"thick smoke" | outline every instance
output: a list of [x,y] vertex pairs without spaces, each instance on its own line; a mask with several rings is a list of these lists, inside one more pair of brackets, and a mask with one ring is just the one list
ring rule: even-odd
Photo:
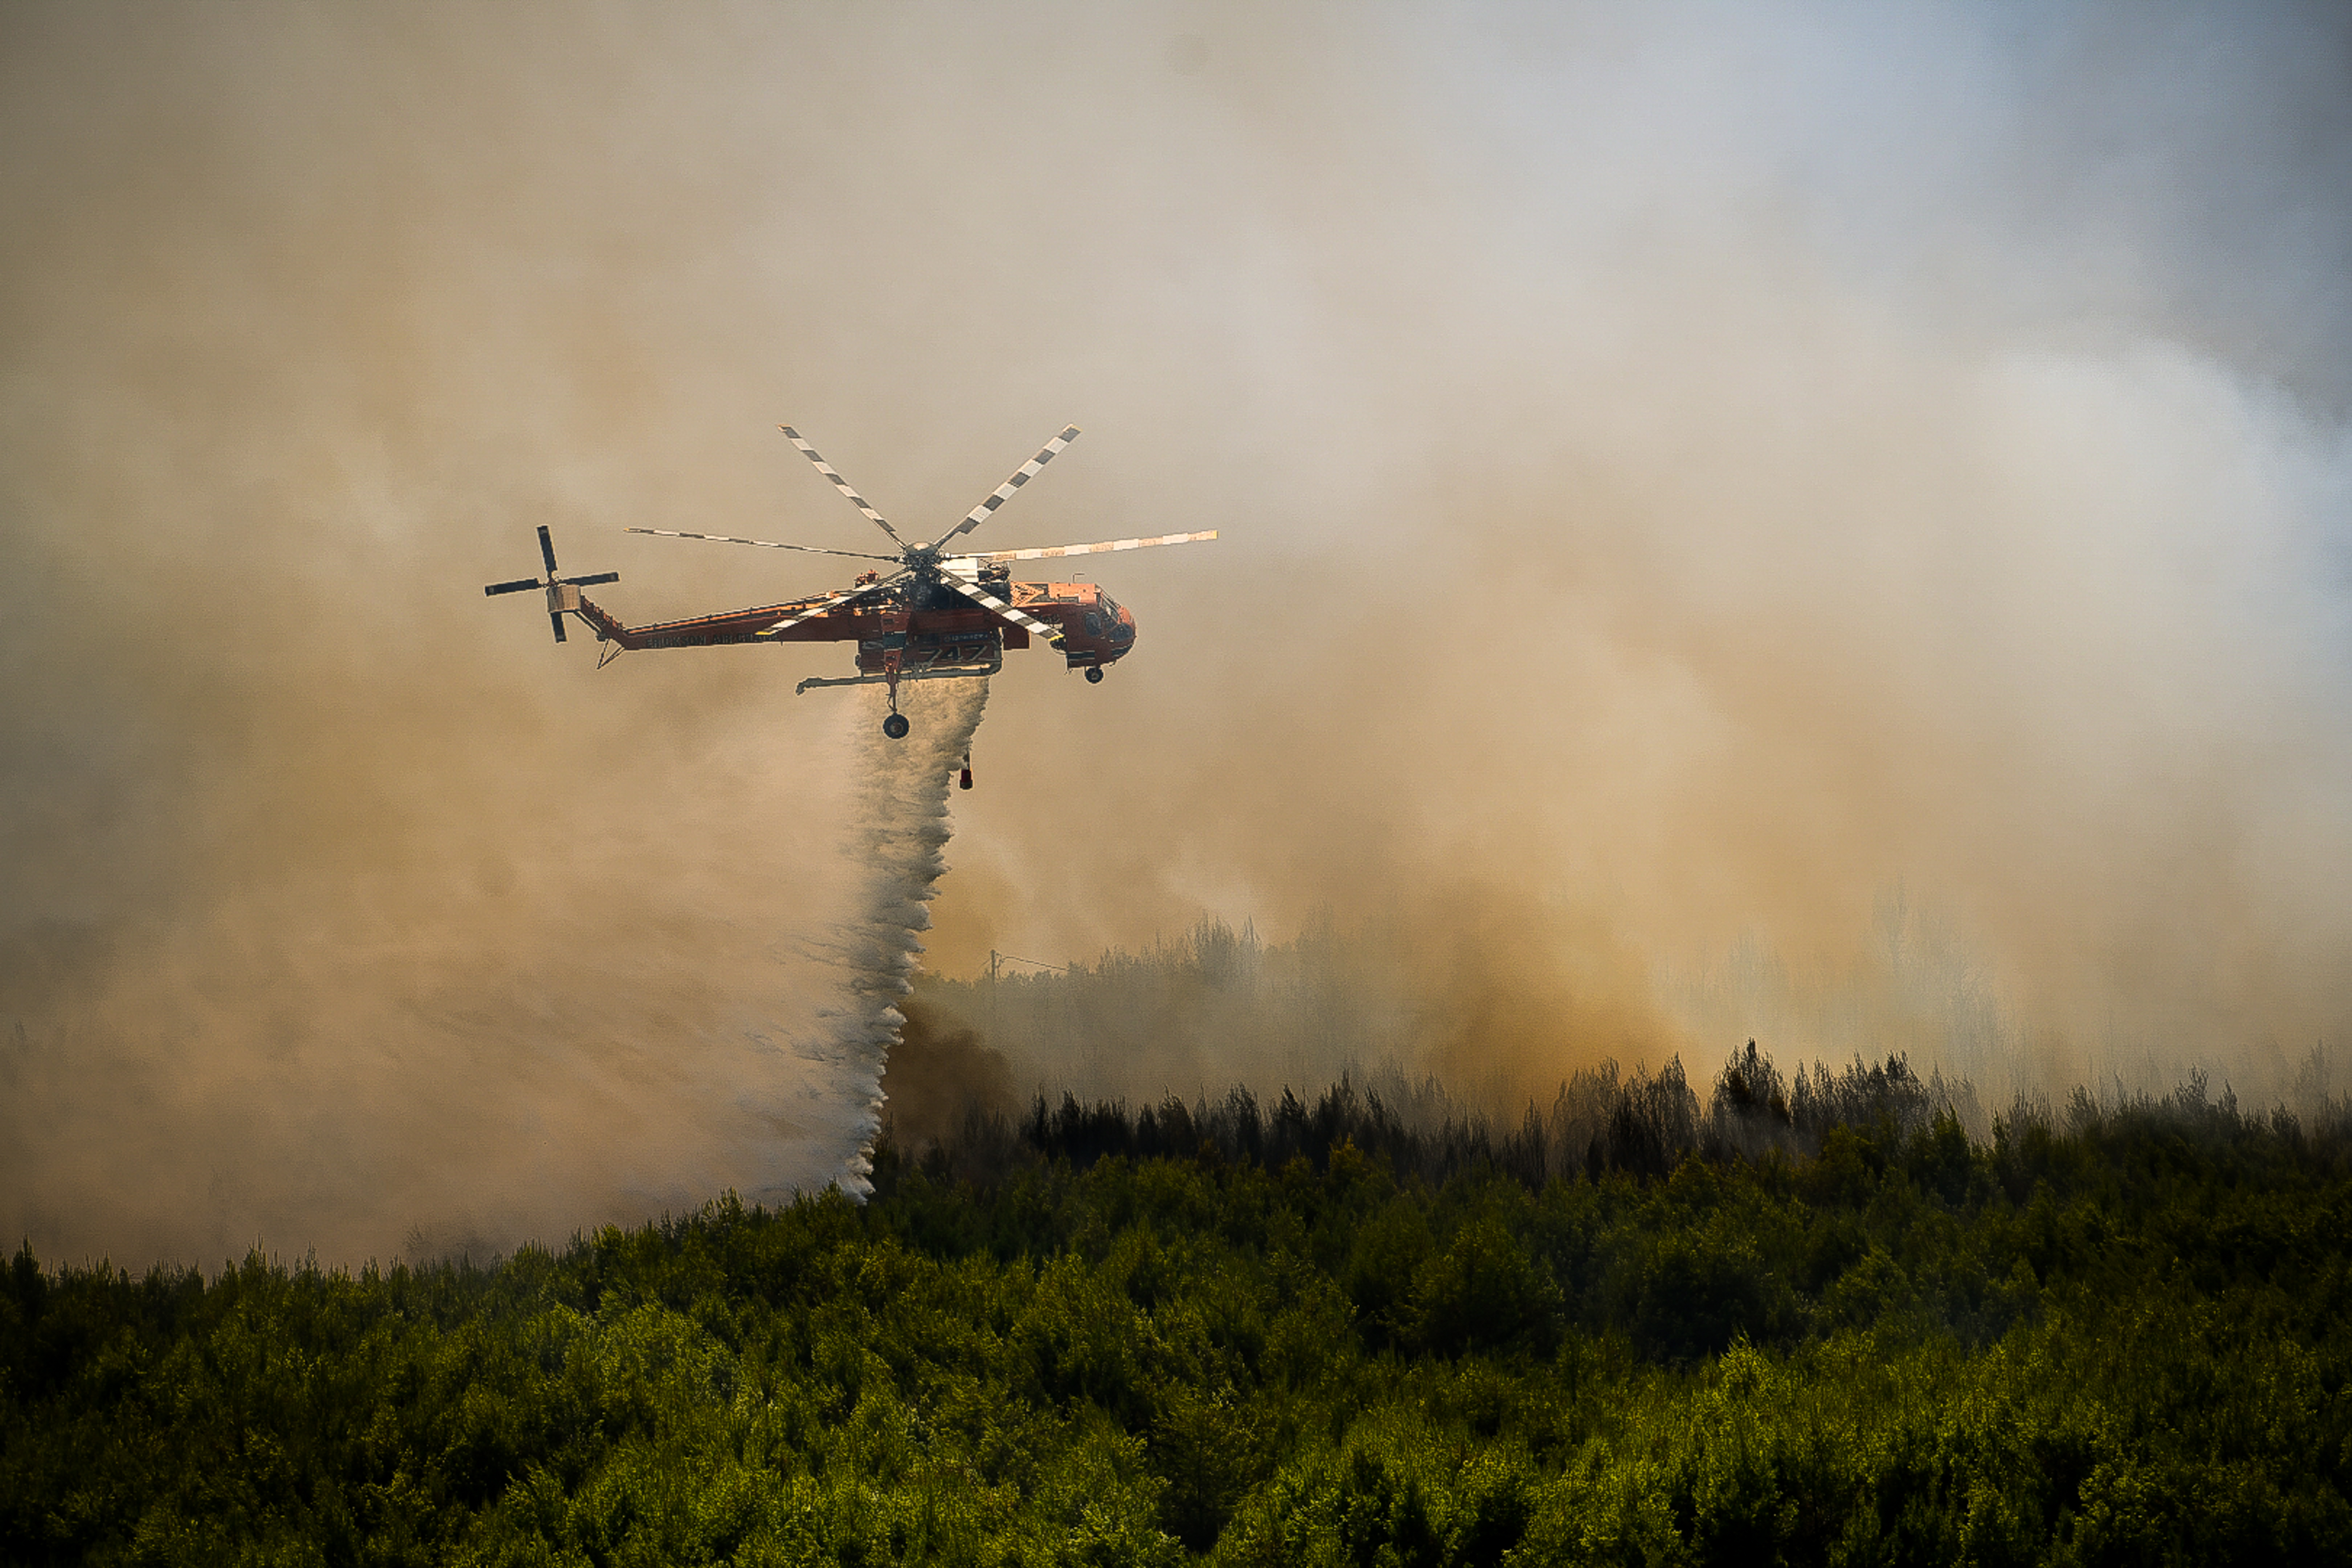
[[874,1013],[825,943],[865,918],[856,703],[791,685],[846,666],[840,649],[694,650],[593,662],[480,584],[530,572],[545,522],[572,570],[624,572],[602,600],[634,620],[767,602],[838,583],[815,559],[622,535],[631,523],[867,549],[876,537],[772,431],[790,420],[900,525],[935,535],[1066,422],[1087,434],[980,536],[1006,548],[1216,527],[1221,542],[1091,563],[1140,623],[1137,652],[1091,688],[1037,649],[1007,661],[928,942],[935,966],[969,976],[996,950],[1070,961],[1224,921],[1288,942],[1318,919],[1382,931],[1394,1016],[1427,1022],[1432,1068],[1539,1084],[1598,1060],[1711,1063],[1751,1034],[1784,1062],[1897,1037],[1996,1082],[2209,1068],[2251,1097],[2352,1024],[2352,53],[2340,7],[2095,5],[2014,15],[1960,5],[1249,7],[1179,0],[1130,7],[11,5],[0,13],[0,1217],[51,1255],[214,1259],[255,1242],[335,1258],[542,1235],[838,1171],[871,1110],[866,1060],[827,1032]]

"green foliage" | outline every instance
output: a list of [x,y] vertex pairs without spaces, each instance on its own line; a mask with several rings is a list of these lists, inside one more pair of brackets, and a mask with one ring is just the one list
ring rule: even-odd
[[[879,1152],[876,1199],[861,1207],[833,1193],[770,1213],[724,1198],[688,1218],[522,1252],[500,1264],[331,1272],[251,1257],[219,1274],[42,1268],[26,1247],[0,1272],[0,1559],[12,1563],[2122,1563],[2347,1560],[2352,1543],[2352,1182],[2340,1143],[2198,1096],[2052,1124],[2021,1117],[1977,1145],[1950,1115],[1829,1125],[1811,1155],[1767,1139],[1647,1178],[1627,1167],[1541,1178],[1464,1143],[1439,1163],[1375,1120],[1373,1149],[1288,1099],[1255,1159],[1218,1149],[1180,1106],[1154,1113],[1174,1152],[1131,1154],[1139,1126],[1098,1108],[1037,1121],[1052,1152],[1002,1159],[984,1180]],[[1769,1063],[1747,1058],[1727,1098],[1740,1114],[1777,1115]]]

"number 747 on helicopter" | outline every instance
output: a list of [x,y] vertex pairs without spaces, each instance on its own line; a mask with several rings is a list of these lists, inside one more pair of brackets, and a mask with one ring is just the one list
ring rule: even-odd
[[579,617],[604,646],[598,668],[625,651],[719,645],[845,641],[856,644],[856,676],[803,679],[796,689],[883,683],[889,695],[883,732],[894,741],[908,734],[910,721],[898,710],[898,689],[904,680],[984,678],[1001,669],[1004,650],[1026,648],[1034,636],[1064,656],[1066,668],[1098,684],[1106,668],[1132,649],[1137,637],[1134,617],[1095,584],[1012,582],[1012,563],[1215,540],[1215,531],[985,553],[954,552],[948,546],[980,525],[1080,435],[1069,426],[946,533],[929,543],[910,543],[791,426],[781,427],[796,447],[891,542],[892,555],[639,527],[625,531],[855,558],[896,569],[866,568],[847,588],[803,599],[631,627],[584,596],[582,588],[620,580],[617,572],[562,577],[548,527],[537,529],[547,576],[488,584],[487,596],[543,589],[555,640],[564,642],[566,616]]

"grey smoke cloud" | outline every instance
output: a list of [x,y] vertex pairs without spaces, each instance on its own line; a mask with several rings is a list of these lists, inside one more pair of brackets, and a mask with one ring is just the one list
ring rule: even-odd
[[864,526],[772,431],[791,420],[894,520],[946,526],[1066,421],[1087,434],[988,529],[1007,547],[1216,526],[1222,541],[1101,565],[1142,638],[1102,688],[1013,655],[955,813],[931,960],[968,974],[992,948],[1076,958],[1221,915],[1282,936],[1313,917],[1422,900],[1480,942],[1417,957],[1433,995],[1485,989],[1495,953],[1531,986],[1503,1034],[1531,1079],[1609,1053],[1704,1048],[1773,1008],[1669,983],[1766,952],[1815,991],[1866,957],[1890,886],[1937,908],[1989,1049],[2061,1079],[2135,1052],[2245,1066],[2351,1020],[2347,689],[2352,117],[2345,25],[2326,9],[2088,7],[2022,17],[1958,7],[1252,8],[1087,8],[11,9],[0,31],[0,1216],[49,1255],[212,1259],[254,1241],[338,1258],[548,1234],[840,1168],[831,1078],[758,1054],[825,1038],[845,993],[825,946],[859,918],[854,704],[788,688],[838,656],[740,649],[593,661],[478,585],[528,572],[542,521],[572,569],[624,572],[606,601],[634,620],[757,602],[831,580],[772,554],[621,535],[630,523],[862,547]]

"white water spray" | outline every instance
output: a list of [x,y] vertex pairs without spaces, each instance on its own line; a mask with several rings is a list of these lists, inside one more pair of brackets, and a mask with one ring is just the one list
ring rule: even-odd
[[862,706],[856,752],[861,796],[847,850],[864,880],[851,916],[833,934],[832,956],[848,974],[845,1004],[824,1016],[828,1028],[817,1053],[831,1069],[820,1092],[851,1111],[849,1151],[832,1182],[861,1199],[870,1192],[871,1146],[880,1125],[883,1099],[879,1079],[905,1021],[895,1004],[910,991],[939,879],[948,867],[943,853],[950,834],[947,794],[968,752],[985,705],[988,684],[983,678],[904,686],[899,705],[913,725],[908,737],[893,742],[880,733],[885,704],[877,690]]

